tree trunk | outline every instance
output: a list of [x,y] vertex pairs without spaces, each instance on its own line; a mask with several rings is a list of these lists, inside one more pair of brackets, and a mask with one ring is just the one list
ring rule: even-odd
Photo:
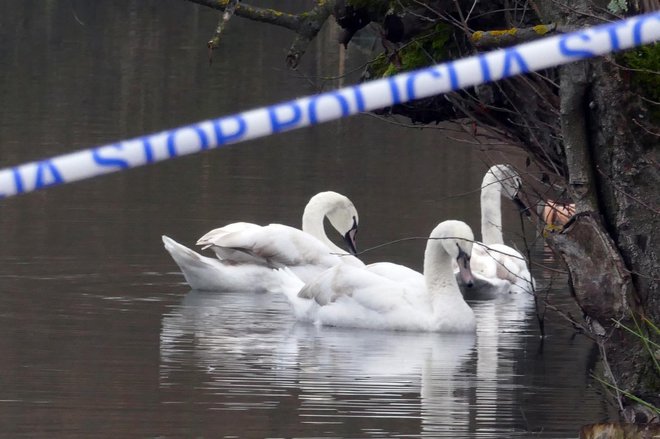
[[[631,91],[629,78],[613,56],[560,67],[560,87],[562,130],[568,173],[568,186],[576,206],[577,216],[558,234],[550,236],[549,241],[562,256],[569,270],[576,299],[599,342],[611,384],[658,406],[659,376],[652,357],[657,353],[644,345],[639,337],[620,327],[619,323],[633,329],[644,317],[655,323],[660,322],[658,298],[660,215],[658,211],[660,192],[660,169],[658,165],[658,137],[643,126],[652,118],[641,104],[640,97]],[[650,415],[646,409],[629,399],[621,399],[627,421],[647,422]],[[577,1],[573,6],[592,15],[595,7]],[[652,338],[657,334],[649,333],[642,324],[639,329],[642,334]]]

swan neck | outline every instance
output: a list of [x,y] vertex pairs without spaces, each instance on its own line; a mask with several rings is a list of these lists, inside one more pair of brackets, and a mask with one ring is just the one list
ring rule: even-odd
[[433,296],[460,295],[460,291],[454,274],[450,255],[445,250],[440,240],[430,240],[425,251],[424,266],[424,276],[428,293],[429,295]]
[[502,185],[492,173],[488,172],[484,178],[482,184],[480,204],[481,208],[481,226],[482,242],[487,245],[494,244],[503,244],[501,209],[501,197]]
[[305,208],[302,219],[302,230],[307,233],[313,236],[330,248],[333,253],[345,254],[346,252],[331,241],[326,234],[323,222],[327,213],[327,209],[322,209],[319,205],[314,203],[315,204],[310,204]]

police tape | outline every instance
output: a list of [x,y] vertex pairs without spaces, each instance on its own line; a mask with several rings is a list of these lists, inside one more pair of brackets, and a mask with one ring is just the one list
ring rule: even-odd
[[0,198],[7,197],[123,170],[273,134],[320,123],[413,100],[559,65],[653,42],[660,39],[660,11],[571,33],[549,37],[531,42],[417,70],[317,95],[299,98],[295,100],[136,138],[20,165],[0,170]]

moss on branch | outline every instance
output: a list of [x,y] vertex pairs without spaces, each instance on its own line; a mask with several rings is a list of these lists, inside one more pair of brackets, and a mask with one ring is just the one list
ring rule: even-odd
[[547,25],[542,24],[526,28],[512,28],[503,30],[477,31],[470,36],[470,40],[474,46],[480,49],[507,46],[537,39],[557,30],[557,24],[549,24]]
[[[236,8],[235,15],[255,21],[271,24],[287,28],[296,32],[300,26],[301,19],[300,15],[286,13],[272,9],[253,6],[244,3],[240,3]],[[185,0],[187,1],[211,8],[220,11],[224,11],[229,4],[229,0]]]

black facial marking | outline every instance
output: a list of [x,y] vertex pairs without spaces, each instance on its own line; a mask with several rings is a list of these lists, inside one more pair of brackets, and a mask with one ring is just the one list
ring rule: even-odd
[[459,253],[456,259],[460,264],[461,259],[463,260],[463,264],[464,268],[468,268],[470,260],[471,257],[460,247],[458,243],[456,243],[458,250]]
[[512,200],[517,207],[518,207],[519,211],[529,217],[531,216],[529,209],[524,203],[518,196],[517,193],[512,199]]
[[355,216],[353,216],[353,225],[351,229],[344,235],[344,239],[349,247],[350,252],[353,254],[357,254],[356,241],[356,236],[358,229],[357,220]]

